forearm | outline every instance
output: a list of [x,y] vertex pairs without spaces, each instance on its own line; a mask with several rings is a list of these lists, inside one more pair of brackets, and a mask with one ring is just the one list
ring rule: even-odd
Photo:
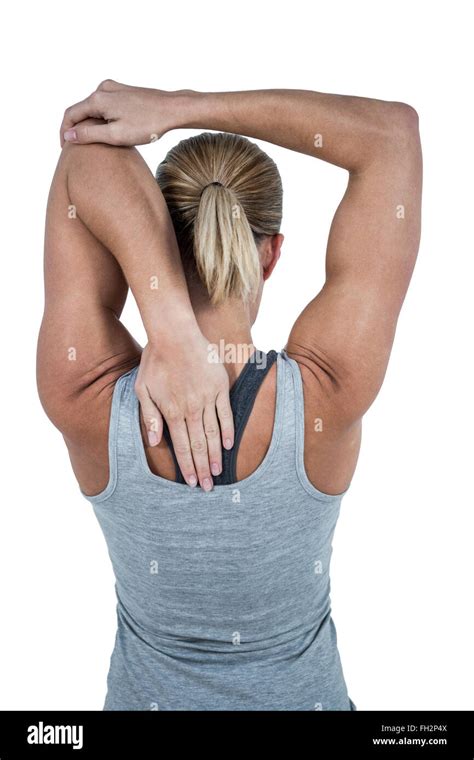
[[351,171],[360,171],[379,152],[387,151],[387,146],[394,144],[393,136],[399,126],[401,131],[415,112],[407,104],[359,97],[321,93],[305,90],[272,89],[265,90],[213,93],[201,93],[193,91],[184,91],[176,94],[180,102],[177,111],[178,127],[210,129],[236,133],[273,143],[283,147],[316,157]]
[[117,260],[136,300],[148,338],[151,343],[175,340],[180,333],[189,337],[199,332],[190,301],[177,242],[167,207],[161,191],[144,161],[136,150],[99,145],[81,147],[71,146],[67,160],[68,194],[77,214],[93,234]]

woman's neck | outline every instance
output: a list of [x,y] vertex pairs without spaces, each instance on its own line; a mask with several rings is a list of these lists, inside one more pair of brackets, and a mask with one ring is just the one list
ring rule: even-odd
[[210,361],[219,360],[223,362],[229,375],[229,380],[232,385],[255,349],[251,334],[251,319],[248,306],[241,301],[233,299],[214,307],[208,299],[199,294],[191,293],[192,304],[200,330],[209,342],[210,346]]

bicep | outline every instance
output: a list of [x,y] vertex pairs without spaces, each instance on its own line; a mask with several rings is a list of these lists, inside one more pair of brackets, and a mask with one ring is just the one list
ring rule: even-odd
[[361,417],[376,397],[384,378],[395,333],[398,316],[409,284],[419,245],[421,206],[421,152],[416,138],[410,136],[394,157],[376,161],[363,172],[350,175],[347,189],[333,219],[328,242],[326,264],[326,281],[321,291],[308,305],[297,320],[290,334],[287,350],[290,355],[310,370],[318,385],[321,399],[332,405],[337,398],[337,412],[342,422],[353,422]]

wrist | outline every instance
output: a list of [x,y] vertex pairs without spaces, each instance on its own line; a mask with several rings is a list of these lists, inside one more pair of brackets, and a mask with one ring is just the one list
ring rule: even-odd
[[176,122],[174,128],[190,128],[202,129],[211,128],[212,108],[215,104],[215,100],[218,93],[209,93],[186,89],[174,91],[173,116]]
[[195,342],[203,338],[202,334],[193,311],[191,309],[190,313],[184,311],[174,312],[172,318],[169,316],[158,321],[151,327],[146,330],[148,341],[152,349],[159,352],[170,350],[178,350],[182,347],[189,346],[190,342]]

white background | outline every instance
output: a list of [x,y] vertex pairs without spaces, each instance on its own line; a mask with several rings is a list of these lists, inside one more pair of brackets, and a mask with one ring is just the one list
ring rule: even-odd
[[[35,393],[35,344],[42,311],[42,247],[46,197],[59,152],[58,130],[65,107],[87,96],[105,78],[164,89],[229,90],[265,88],[301,88],[409,102],[419,112],[424,156],[423,234],[419,258],[399,323],[395,344],[383,389],[366,417],[359,465],[343,505],[334,546],[331,599],[348,690],[358,709],[473,709],[473,547],[472,446],[473,137],[471,31],[467,3],[415,2],[254,2],[81,2],[8,4],[2,48],[2,235],[2,360],[0,580],[0,709],[102,709],[115,625],[113,578],[104,541],[90,505],[80,496],[62,438],[45,417]],[[282,348],[295,317],[322,285],[325,245],[331,218],[346,186],[345,171],[261,142],[278,164],[284,181],[284,255],[268,286],[254,339],[261,349]],[[173,144],[192,131],[173,132],[142,151],[153,170]],[[143,343],[144,334],[133,303],[125,311],[126,324]]]

